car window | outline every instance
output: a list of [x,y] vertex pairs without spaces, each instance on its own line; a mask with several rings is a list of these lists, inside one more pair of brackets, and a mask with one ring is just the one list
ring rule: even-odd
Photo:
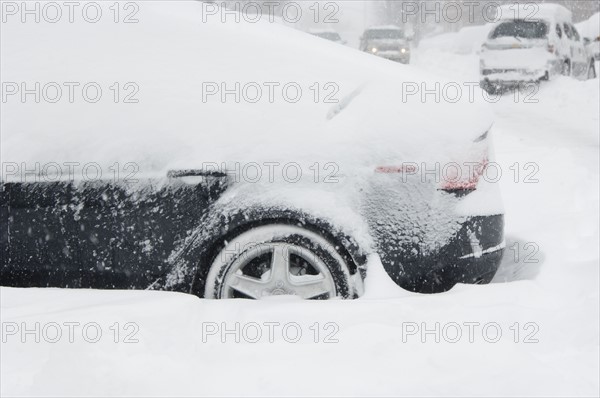
[[563,25],[564,29],[564,31],[566,35],[569,39],[572,39],[573,37],[571,31],[571,30],[568,24],[564,23]]
[[539,21],[513,20],[515,21],[510,21],[504,22],[497,26],[491,35],[492,39],[503,37],[515,37],[531,39],[538,39],[545,38],[548,32],[548,28],[545,22]]
[[556,27],[556,32],[559,38],[562,38],[563,34],[562,36],[562,31],[560,25],[557,24]]
[[571,30],[574,37],[574,40],[579,41],[581,40],[581,38],[576,28],[572,25],[571,26]]

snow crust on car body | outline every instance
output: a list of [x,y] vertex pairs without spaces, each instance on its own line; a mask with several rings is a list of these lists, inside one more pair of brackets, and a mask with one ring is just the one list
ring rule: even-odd
[[[232,184],[210,208],[196,230],[190,232],[187,239],[175,250],[169,260],[171,268],[166,277],[156,286],[165,289],[183,290],[193,284],[193,280],[204,263],[211,262],[208,251],[224,236],[235,236],[236,230],[276,222],[280,220],[288,220],[333,238],[332,245],[350,250],[351,261],[361,268],[365,263],[360,258],[377,252],[387,266],[396,267],[407,250],[410,258],[423,258],[436,257],[441,249],[453,241],[474,216],[495,216],[504,213],[497,183],[480,183],[481,188],[463,198],[437,189],[436,184],[424,184],[417,176],[405,180],[400,174],[375,174],[371,172],[342,179],[339,183],[326,186],[316,186],[311,182],[305,180],[296,184],[281,185],[274,189],[266,184]],[[493,247],[504,242],[500,239]]]

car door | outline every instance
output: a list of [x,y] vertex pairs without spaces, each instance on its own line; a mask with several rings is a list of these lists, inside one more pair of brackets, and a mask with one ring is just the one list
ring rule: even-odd
[[570,50],[566,36],[563,31],[563,29],[560,23],[555,23],[555,32],[557,39],[555,50],[558,57],[560,61],[564,61],[570,59]]
[[10,257],[9,236],[9,206],[8,191],[6,188],[4,183],[0,183],[0,280],[3,280],[3,269],[5,265]]
[[563,21],[562,25],[564,36],[563,34],[563,39],[567,48],[567,51],[569,55],[569,59],[571,60],[571,65],[576,64],[577,57],[575,45],[573,41],[573,34],[569,24]]
[[576,75],[581,76],[587,76],[587,70],[589,63],[589,56],[587,50],[579,33],[576,28],[572,25],[570,25],[571,30],[572,34],[573,55],[574,71]]
[[[78,242],[77,237],[81,232],[80,217],[91,210],[87,206],[74,203],[74,186],[68,183],[58,182],[16,182],[3,184],[2,204],[2,261],[0,268],[1,284],[8,286],[60,286],[79,287],[83,276],[88,271],[79,261],[82,247],[86,246],[90,240]],[[110,256],[104,251],[98,250],[95,257],[90,256],[96,261],[104,262],[108,268],[112,265]],[[105,224],[99,221],[98,228]]]
[[227,187],[227,179],[214,177],[178,177],[170,179],[168,183],[157,181],[148,182],[142,190],[118,189],[118,204],[115,208],[116,228],[114,247],[115,259],[115,267],[127,276],[127,283],[136,286],[148,286],[165,272],[169,256],[190,233],[200,226],[200,221],[212,203],[217,200]]

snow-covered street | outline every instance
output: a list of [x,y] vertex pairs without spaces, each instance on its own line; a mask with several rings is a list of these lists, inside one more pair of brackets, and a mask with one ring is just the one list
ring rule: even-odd
[[[293,395],[442,395],[471,396],[487,391],[494,396],[523,395],[556,396],[598,394],[599,352],[598,155],[600,102],[598,80],[583,81],[561,78],[543,85],[529,104],[509,93],[492,106],[495,113],[494,137],[497,161],[502,167],[501,187],[505,204],[507,249],[501,269],[492,285],[458,286],[449,292],[437,295],[420,295],[404,292],[387,278],[376,259],[371,259],[366,296],[354,301],[306,302],[286,298],[264,302],[240,301],[208,301],[177,293],[1,288],[3,336],[1,359],[2,396],[161,395],[191,396],[280,395],[293,390]],[[455,54],[432,48],[416,53],[416,65],[460,82],[477,81],[477,57],[473,54]],[[34,341],[35,331],[22,343],[21,331],[11,336],[9,325],[53,323],[61,325],[63,336],[58,342]],[[94,322],[103,334],[96,344],[82,339],[81,326]],[[70,343],[64,323],[78,322]],[[47,334],[53,338],[56,331],[49,326]]]
[[[354,300],[303,300],[290,296],[275,296],[262,300],[206,300],[182,292],[1,287],[0,396],[11,396],[492,396],[598,396],[600,367],[600,79],[580,80],[559,75],[536,87],[484,98],[493,114],[492,140],[505,213],[505,250],[502,264],[491,285],[458,285],[446,293],[426,295],[403,290],[390,279],[377,255],[370,255],[364,295]],[[411,63],[415,70],[433,73],[463,89],[462,95],[485,95],[479,88],[479,48],[486,35],[484,26],[457,33],[447,33],[422,40],[413,51]],[[170,152],[182,140],[165,140],[165,159],[174,154],[190,154],[189,147]],[[31,152],[60,147],[48,137],[33,144]],[[148,147],[132,139],[131,147],[123,146],[123,152],[141,153]],[[73,132],[72,139],[90,152],[95,147]],[[26,131],[9,136],[9,145],[22,144]],[[195,113],[186,120],[175,120],[175,127],[197,122]],[[148,143],[163,142],[156,130],[148,133]],[[111,156],[104,142],[98,139],[99,154]],[[340,77],[354,83],[354,71],[349,68]],[[328,106],[305,107],[319,116]],[[239,127],[246,122],[233,116],[227,123]],[[3,127],[15,123],[16,117],[3,120]],[[145,111],[134,111],[141,121]],[[384,64],[380,70],[387,72],[392,68]],[[223,32],[224,42],[234,41]],[[287,57],[295,59],[292,46]],[[150,72],[143,78],[152,83]],[[168,163],[160,158],[159,168]],[[185,108],[185,101],[173,103]],[[115,140],[121,134],[112,130]],[[397,65],[400,74],[405,66]]]

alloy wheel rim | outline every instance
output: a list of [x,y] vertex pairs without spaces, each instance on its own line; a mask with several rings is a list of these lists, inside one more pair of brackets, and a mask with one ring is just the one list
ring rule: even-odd
[[264,243],[255,246],[243,252],[233,261],[223,278],[221,297],[230,298],[242,297],[254,299],[262,299],[270,296],[287,295],[297,296],[304,299],[312,299],[325,297],[331,298],[336,296],[336,290],[333,278],[328,268],[316,253],[301,246],[285,243]]

